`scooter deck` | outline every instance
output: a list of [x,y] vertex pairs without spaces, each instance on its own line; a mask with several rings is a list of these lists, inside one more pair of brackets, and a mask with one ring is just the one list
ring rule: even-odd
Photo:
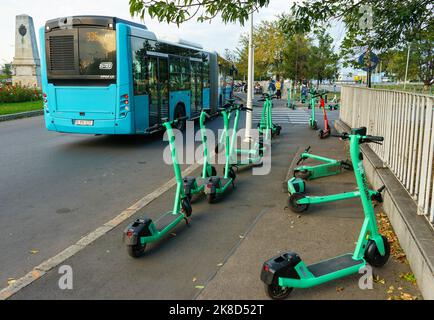
[[334,273],[334,272],[358,265],[361,265],[365,262],[362,260],[355,260],[352,258],[354,254],[350,253],[344,255],[327,260],[311,265],[307,267],[310,272],[316,277],[319,277],[328,274]]
[[167,227],[170,224],[180,217],[182,214],[183,213],[174,214],[171,212],[167,212],[159,218],[154,222],[157,229],[158,230],[160,231]]

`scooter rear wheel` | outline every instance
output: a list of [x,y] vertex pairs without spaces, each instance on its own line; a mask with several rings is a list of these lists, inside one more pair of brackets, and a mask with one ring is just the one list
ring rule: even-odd
[[296,213],[301,213],[305,211],[309,208],[309,204],[298,204],[297,202],[302,199],[306,196],[300,193],[297,192],[290,195],[288,201],[288,205],[291,210]]
[[211,204],[215,203],[216,199],[216,194],[214,193],[210,193],[208,194],[207,195],[207,199],[209,204]]
[[281,287],[277,284],[273,283],[269,285],[265,284],[264,286],[266,294],[272,299],[277,300],[281,300],[286,299],[293,290],[293,288],[291,287]]
[[127,251],[130,257],[131,256],[133,258],[138,258],[144,255],[146,247],[146,243],[143,245],[142,245],[139,240],[139,243],[134,245],[128,245],[127,247]]
[[376,267],[383,267],[388,260],[390,255],[390,245],[386,237],[382,236],[384,246],[385,250],[385,254],[383,257],[380,253],[374,240],[369,240],[365,251],[364,257],[365,259],[371,266]]

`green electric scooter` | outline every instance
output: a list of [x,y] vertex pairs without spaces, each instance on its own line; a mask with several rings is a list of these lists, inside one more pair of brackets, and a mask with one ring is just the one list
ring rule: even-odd
[[309,92],[310,96],[309,109],[311,109],[311,117],[309,120],[309,127],[314,130],[316,130],[318,129],[318,125],[316,120],[315,119],[316,96],[317,98],[315,90],[312,87]]
[[[289,196],[288,201],[288,206],[293,212],[300,213],[307,211],[311,204],[319,204],[323,203],[339,201],[361,197],[363,192],[363,190],[359,188],[358,190],[354,191],[335,194],[323,196],[309,196],[305,195],[306,188],[305,181],[297,177],[290,178],[287,183]],[[375,201],[379,203],[383,201],[381,193],[384,189],[384,187],[377,190],[373,190],[367,189],[367,193],[372,201]],[[357,179],[357,171],[354,171],[356,175],[356,181]],[[354,163],[353,155],[351,155],[353,162]],[[357,165],[360,161],[356,162]]]
[[222,115],[223,119],[224,127],[223,135],[225,140],[224,144],[225,146],[225,162],[224,173],[223,177],[217,176],[212,176],[204,179],[204,181],[200,183],[205,185],[204,192],[207,196],[208,202],[213,204],[216,200],[218,195],[223,195],[231,184],[234,189],[235,185],[234,182],[236,178],[236,175],[230,160],[231,150],[230,152],[231,146],[229,132],[229,117],[232,111],[232,107],[231,104],[226,104],[223,108],[219,108],[218,114]]
[[196,177],[188,176],[183,178],[184,191],[186,196],[191,200],[192,196],[203,193],[205,189],[205,183],[207,182],[207,178],[218,175],[215,167],[210,164],[206,131],[205,120],[210,117],[207,113],[206,110],[202,109],[199,120],[200,122],[200,128],[201,138],[203,149],[203,164],[201,177],[197,178]]
[[328,108],[330,111],[335,110],[339,110],[340,106],[339,105],[339,100],[337,98],[336,93],[333,98],[328,104]]
[[138,258],[144,254],[147,244],[158,241],[168,234],[183,220],[188,224],[188,218],[191,216],[192,210],[189,198],[184,194],[183,181],[181,171],[177,158],[175,138],[172,127],[181,121],[185,121],[188,117],[181,117],[172,121],[167,121],[162,124],[158,124],[151,128],[154,130],[166,129],[168,137],[172,160],[177,186],[172,210],[164,214],[158,219],[155,222],[146,216],[136,220],[127,227],[123,233],[123,241],[126,245],[128,254],[134,258]]
[[287,107],[294,110],[296,109],[296,102],[295,104],[296,96],[296,88],[297,87],[293,86],[293,89],[289,88],[287,90]]
[[[253,149],[235,148],[235,146],[237,139],[238,125],[239,123],[240,111],[252,111],[252,109],[245,107],[241,104],[232,103],[230,108],[231,114],[230,116],[234,118],[233,123],[233,127],[230,146],[230,160],[232,165],[238,168],[241,165],[257,165],[261,164],[266,146],[264,144],[264,137],[266,143],[270,141],[269,138],[271,130],[268,126],[269,126],[269,122],[266,122],[266,127],[262,131],[263,134],[265,131],[265,136],[260,132],[259,140],[254,142]],[[238,156],[245,157],[240,159]]]
[[271,129],[271,133],[272,137],[273,137],[280,134],[282,128],[280,125],[272,123],[272,106],[273,108],[272,100],[276,98],[275,94],[265,93],[262,99],[258,100],[260,102],[264,102],[261,116],[261,120],[259,124],[258,125],[258,129],[261,135],[262,135],[270,129]]
[[342,171],[342,169],[353,170],[351,162],[347,160],[337,160],[316,155],[310,154],[309,152],[311,148],[309,145],[300,156],[299,160],[297,162],[297,166],[307,159],[310,159],[322,162],[324,163],[317,165],[303,165],[295,168],[293,172],[294,173],[294,177],[303,179],[304,180],[312,180],[333,175],[340,174]]
[[390,246],[387,239],[379,233],[376,221],[376,217],[372,203],[362,162],[362,155],[360,151],[360,144],[373,142],[378,143],[383,141],[383,137],[366,135],[366,127],[351,130],[350,134],[345,133],[338,135],[343,139],[350,139],[350,151],[352,161],[355,165],[355,174],[365,217],[354,252],[342,255],[307,266],[297,253],[290,251],[281,254],[266,261],[263,265],[260,278],[265,284],[265,289],[268,296],[273,299],[286,299],[294,288],[307,288],[315,286],[347,276],[358,273],[360,269],[365,267],[367,263],[375,267],[381,267],[387,262],[390,255]]

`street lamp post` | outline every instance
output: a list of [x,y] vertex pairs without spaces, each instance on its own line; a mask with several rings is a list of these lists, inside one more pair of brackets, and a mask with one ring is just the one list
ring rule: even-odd
[[404,90],[406,89],[407,79],[409,63],[410,53],[411,43],[409,43],[408,48],[406,64],[405,75],[404,86]]
[[[254,59],[253,36],[253,11],[250,15],[250,24],[249,39],[248,62],[248,80],[247,89],[248,87],[247,94],[247,108],[252,109],[253,90],[254,74]],[[246,142],[250,141],[251,137],[252,121],[252,111],[247,110],[246,114],[245,137]]]

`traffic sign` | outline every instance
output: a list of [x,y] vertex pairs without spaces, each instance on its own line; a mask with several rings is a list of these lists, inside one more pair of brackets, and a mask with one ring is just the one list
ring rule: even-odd
[[365,52],[359,56],[358,61],[358,62],[362,67],[361,69],[365,71],[371,71],[375,69],[379,62],[379,58],[378,57],[375,53],[371,52],[370,53],[370,68],[368,68],[368,64],[366,60],[367,58],[367,52]]

